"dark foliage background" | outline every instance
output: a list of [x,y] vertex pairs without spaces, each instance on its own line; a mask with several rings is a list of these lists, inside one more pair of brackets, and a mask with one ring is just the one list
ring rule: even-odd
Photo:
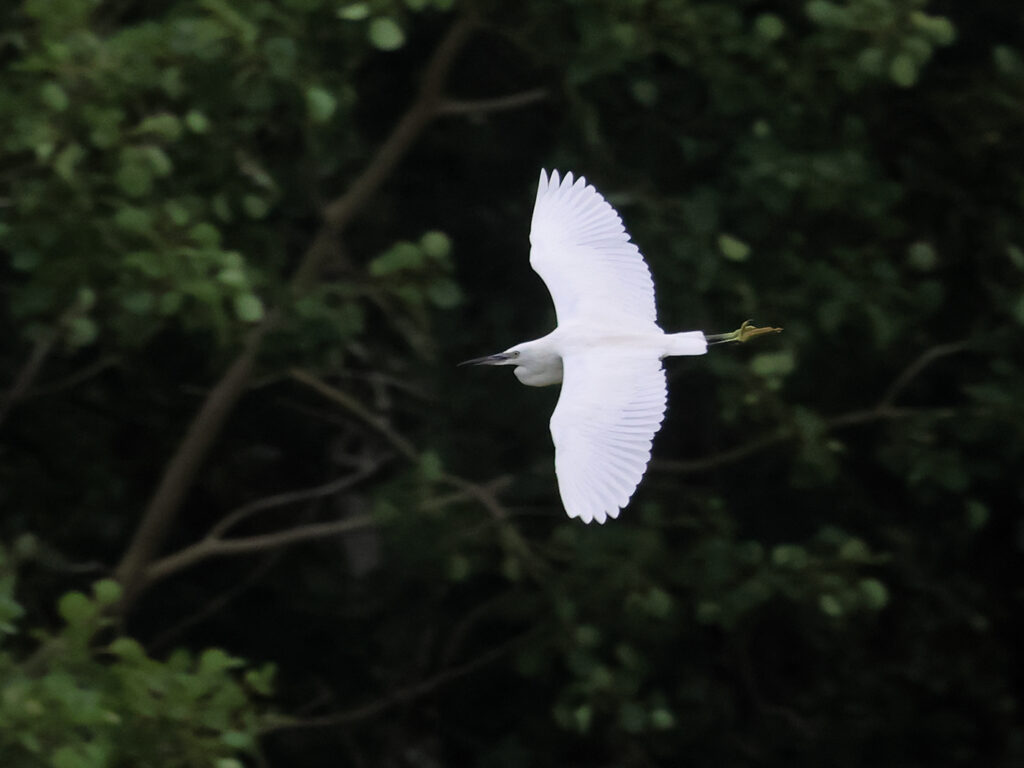
[[[248,0],[21,0],[0,10],[0,732],[3,766],[285,766],[1022,765],[1021,693],[1024,412],[1024,12],[1013,3],[924,0],[568,0],[564,2]],[[547,333],[554,320],[546,290],[528,266],[528,224],[540,167],[584,173],[619,210],[654,272],[663,327],[725,332],[747,317],[787,328],[783,335],[669,362],[670,406],[647,477],[620,520],[590,527],[565,519],[557,497],[547,421],[558,391],[522,388],[507,372],[455,369],[455,362]]]

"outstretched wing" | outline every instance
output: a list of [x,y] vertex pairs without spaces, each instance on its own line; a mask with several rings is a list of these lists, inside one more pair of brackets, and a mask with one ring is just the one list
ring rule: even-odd
[[549,423],[555,447],[555,468],[563,504],[569,517],[578,517],[584,522],[604,523],[607,517],[617,518],[620,509],[626,506],[644,474],[651,455],[652,440],[662,423],[666,406],[666,380],[660,361],[656,355],[638,350],[604,349],[570,354],[563,358],[563,382],[559,400]]
[[656,322],[654,287],[650,272],[636,245],[631,242],[619,216],[609,203],[582,176],[574,182],[571,172],[560,181],[558,171],[553,171],[550,177],[542,170],[532,219],[530,264],[546,284],[554,302],[558,323],[596,320],[603,324],[647,326]]

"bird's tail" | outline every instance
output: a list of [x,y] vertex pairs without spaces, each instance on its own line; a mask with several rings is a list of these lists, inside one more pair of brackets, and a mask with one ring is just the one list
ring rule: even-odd
[[700,331],[666,334],[666,352],[664,356],[701,355],[707,352],[707,342],[704,334]]

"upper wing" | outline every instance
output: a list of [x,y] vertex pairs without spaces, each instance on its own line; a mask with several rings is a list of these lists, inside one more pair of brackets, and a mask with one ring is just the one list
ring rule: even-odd
[[571,172],[560,183],[558,172],[554,170],[549,178],[542,169],[531,227],[531,265],[544,281],[552,296],[559,325],[570,321],[596,319],[608,324],[653,324],[656,320],[654,288],[650,272],[637,247],[631,242],[619,216],[607,201],[582,176],[574,182]]
[[563,383],[558,403],[551,418],[550,426],[555,447],[555,466],[561,497],[568,515],[589,523],[593,520],[603,524],[608,516],[615,518],[628,503],[643,475],[650,458],[652,441],[662,422],[666,406],[666,380],[659,358],[649,352],[612,348],[570,354],[563,358]]

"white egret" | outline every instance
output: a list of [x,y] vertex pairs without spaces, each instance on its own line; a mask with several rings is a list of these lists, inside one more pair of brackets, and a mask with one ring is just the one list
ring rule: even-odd
[[563,383],[560,396],[549,423],[555,449],[555,469],[561,498],[567,514],[587,522],[616,518],[632,497],[650,461],[652,440],[662,423],[666,407],[666,378],[660,361],[668,356],[705,354],[708,344],[738,341],[782,329],[753,327],[748,321],[732,333],[707,336],[701,331],[666,334],[656,323],[655,294],[650,271],[615,210],[584,178],[541,171],[532,221],[530,264],[545,282],[555,305],[557,328],[542,338],[515,345],[503,352],[462,363],[489,365],[512,365],[518,381],[534,387]]

